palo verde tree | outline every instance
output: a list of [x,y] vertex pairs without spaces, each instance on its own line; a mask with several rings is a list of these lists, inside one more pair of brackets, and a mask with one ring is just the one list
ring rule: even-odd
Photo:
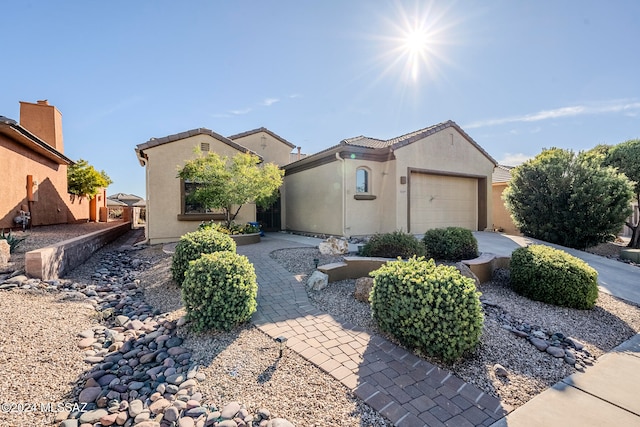
[[581,152],[577,154],[569,150],[554,148],[545,150],[539,155],[512,170],[512,178],[502,197],[515,223],[525,235],[553,243],[574,248],[583,249],[608,240],[619,231],[630,213],[630,202],[633,196],[633,188],[631,182],[614,168],[603,166],[597,155]]
[[68,189],[69,193],[82,197],[92,198],[98,193],[99,189],[108,187],[112,182],[109,176],[103,171],[98,171],[85,160],[81,159],[68,167],[67,173]]
[[[635,201],[638,203],[634,209],[640,209],[640,139],[636,139],[627,141],[609,148],[604,155],[604,164],[615,167],[629,179],[634,182]],[[628,246],[634,248],[640,248],[640,211],[635,221],[626,220],[625,224],[632,230],[632,236]]]
[[249,153],[240,153],[231,158],[223,157],[213,152],[188,161],[178,173],[178,178],[198,184],[195,188],[187,197],[208,209],[222,209],[224,213],[227,227],[231,224],[244,204],[252,202],[258,206],[266,208],[276,201],[279,188],[282,184],[284,172],[276,165],[272,163],[261,164],[260,159],[256,156]]

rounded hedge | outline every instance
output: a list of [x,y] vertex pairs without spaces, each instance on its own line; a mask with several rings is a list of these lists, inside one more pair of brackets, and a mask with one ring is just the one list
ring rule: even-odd
[[470,230],[459,227],[448,227],[428,230],[423,237],[423,242],[425,246],[427,255],[432,258],[440,260],[457,261],[476,258],[478,255],[478,245],[475,237]]
[[221,251],[209,254],[204,254],[196,260],[191,262],[185,274],[185,278],[181,289],[182,297],[187,313],[187,320],[191,322],[192,330],[199,331],[209,329],[222,330],[226,331],[239,324],[249,320],[251,316],[256,310],[257,280],[254,268],[245,256],[239,255],[233,252]]
[[455,361],[465,353],[475,348],[479,341],[483,326],[483,314],[479,296],[473,280],[465,277],[453,266],[437,266],[432,259],[428,260],[414,257],[405,262],[400,260],[387,263],[379,269],[369,274],[375,278],[370,298],[373,315],[381,329],[393,335],[408,347],[418,349],[425,354],[438,357],[447,362]]
[[171,271],[173,280],[180,286],[183,284],[185,273],[189,265],[189,262],[198,259],[204,253],[211,253],[219,251],[223,251],[236,252],[236,245],[232,238],[227,235],[223,234],[211,229],[205,229],[185,234],[182,236],[177,244],[172,260]]
[[598,296],[597,271],[591,267],[585,262],[561,250],[542,245],[532,245],[530,246],[516,249],[512,254],[510,266],[511,287],[518,293],[528,298],[560,306],[582,309],[589,309],[593,307]]
[[399,257],[404,258],[409,258],[413,256],[422,256],[426,254],[424,245],[412,235],[401,231],[396,231],[391,233],[377,234],[373,235],[366,244],[362,247],[361,254],[363,256],[395,258]]

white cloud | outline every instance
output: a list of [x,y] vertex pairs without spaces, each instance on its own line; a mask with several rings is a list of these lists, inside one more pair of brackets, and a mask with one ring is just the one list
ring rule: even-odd
[[534,156],[529,155],[522,153],[504,153],[503,157],[497,162],[502,165],[513,166],[517,166],[534,157]]
[[640,108],[640,102],[627,100],[616,100],[612,101],[602,102],[591,104],[579,105],[559,108],[550,110],[545,110],[534,113],[524,115],[491,119],[476,121],[462,127],[466,129],[469,129],[500,125],[510,123],[536,122],[545,120],[586,115],[592,115],[623,112],[627,115],[636,113]]
[[268,107],[280,101],[278,98],[266,98],[262,103],[262,105]]
[[252,108],[248,108],[250,107],[242,109],[234,110],[232,110],[228,112],[234,115],[243,115],[248,113],[252,111]]

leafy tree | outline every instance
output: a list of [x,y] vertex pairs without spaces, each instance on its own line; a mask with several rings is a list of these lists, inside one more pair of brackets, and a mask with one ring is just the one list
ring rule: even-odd
[[99,189],[108,187],[112,182],[109,176],[103,171],[98,172],[93,166],[89,164],[86,160],[80,159],[72,165],[68,167],[67,173],[68,185],[68,192],[81,197],[85,196],[89,198],[93,198],[97,194]]
[[249,153],[240,153],[231,158],[222,157],[216,153],[212,152],[186,162],[185,166],[178,172],[178,176],[183,179],[201,184],[187,196],[208,209],[222,209],[224,213],[227,227],[229,227],[244,204],[252,202],[261,207],[269,207],[277,198],[277,191],[282,184],[284,172],[274,163],[260,164],[260,159],[256,156]]
[[617,172],[615,168],[602,166],[599,157],[590,153],[581,152],[576,155],[573,151],[553,148],[544,151],[537,156],[512,170],[512,179],[504,193],[503,197],[515,223],[525,235],[565,246],[582,249],[604,242],[617,233],[630,213],[630,201],[633,196],[632,185],[625,176]]
[[[634,185],[635,199],[638,204],[634,209],[640,209],[640,138],[634,140],[630,140],[612,147],[608,150],[604,158],[604,164],[618,168],[619,172],[624,173],[630,180],[634,181]],[[628,220],[624,223],[632,230],[632,236],[628,246],[634,248],[640,248],[640,222],[637,218],[634,222]]]

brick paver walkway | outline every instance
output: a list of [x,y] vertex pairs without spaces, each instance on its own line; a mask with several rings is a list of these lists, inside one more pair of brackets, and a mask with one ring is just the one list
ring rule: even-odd
[[511,411],[496,398],[465,382],[451,373],[417,357],[385,339],[367,333],[356,327],[319,310],[310,304],[304,285],[268,255],[274,250],[302,246],[301,244],[267,237],[259,244],[238,247],[237,252],[247,256],[254,265],[259,282],[258,309],[252,320],[255,325],[273,338],[283,336],[288,339],[287,346],[337,379],[373,408],[393,422],[397,427],[488,426]]

